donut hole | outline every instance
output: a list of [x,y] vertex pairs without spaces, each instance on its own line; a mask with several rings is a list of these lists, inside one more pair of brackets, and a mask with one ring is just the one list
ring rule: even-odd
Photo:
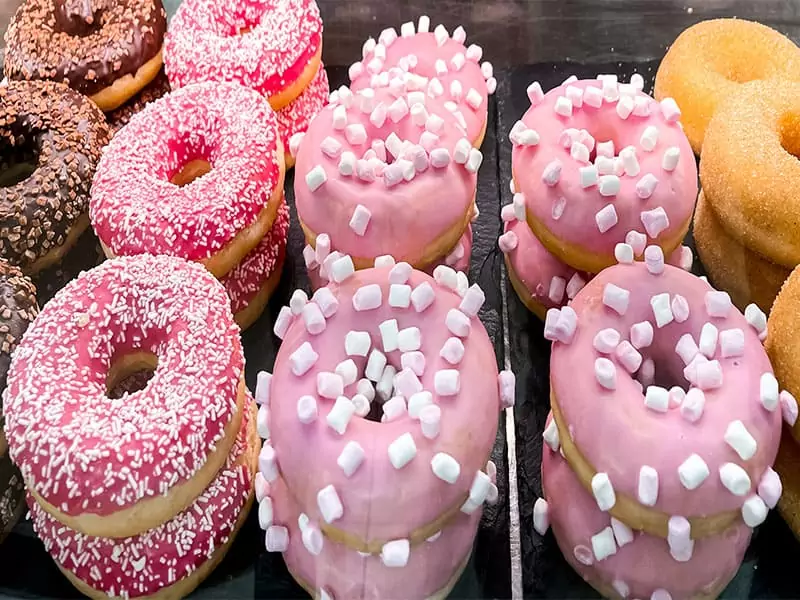
[[176,171],[170,178],[170,182],[180,187],[187,185],[211,171],[211,164],[204,159],[195,159],[189,161]]
[[781,145],[785,151],[796,158],[800,159],[800,111],[798,112],[790,112],[783,115],[779,123],[779,133]]
[[129,395],[145,389],[151,380],[158,365],[158,358],[155,354],[145,351],[138,351],[120,356],[113,361],[106,378],[106,395],[112,399],[119,399],[125,395]]
[[29,178],[38,167],[39,151],[31,136],[18,136],[11,141],[4,139],[0,143],[0,187],[11,187]]
[[652,353],[642,352],[642,365],[635,375],[635,379],[643,386],[643,395],[650,384],[669,390],[675,387],[679,387],[685,392],[689,391],[690,385],[683,375],[684,366],[677,354],[673,353],[662,355],[657,348],[651,347]]

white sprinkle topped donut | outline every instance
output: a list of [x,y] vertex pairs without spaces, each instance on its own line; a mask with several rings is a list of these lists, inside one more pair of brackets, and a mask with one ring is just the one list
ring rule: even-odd
[[778,386],[756,330],[732,304],[726,293],[713,290],[706,282],[668,264],[652,274],[646,264],[636,263],[607,268],[582,289],[567,309],[549,311],[545,334],[555,340],[551,358],[552,407],[564,452],[572,465],[579,465],[584,485],[593,491],[599,504],[614,516],[653,535],[667,536],[670,516],[689,518],[692,539],[708,537],[741,520],[753,528],[766,518],[766,507],[758,494],[759,486],[775,460],[781,429]]
[[[126,537],[156,527],[187,506],[206,488],[223,464],[239,429],[244,396],[242,348],[224,288],[202,266],[170,257],[142,256],[110,260],[72,281],[46,305],[17,348],[9,373],[5,407],[6,427],[11,457],[19,466],[30,492],[45,510],[74,530],[99,537]],[[115,400],[106,392],[125,376],[144,364],[155,371],[146,388]]]
[[[269,230],[280,204],[284,175],[283,150],[277,137],[276,118],[268,103],[254,91],[233,84],[198,84],[175,91],[146,106],[114,138],[99,163],[93,184],[90,212],[93,227],[109,255],[166,254],[204,263],[216,276],[223,276],[248,253]],[[170,182],[183,168],[202,160],[212,167],[206,174],[182,186]]]

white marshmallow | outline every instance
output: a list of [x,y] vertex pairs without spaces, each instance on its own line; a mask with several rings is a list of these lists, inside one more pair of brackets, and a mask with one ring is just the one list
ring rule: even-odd
[[709,470],[707,465],[703,459],[697,454],[691,454],[678,468],[678,472],[679,478],[683,486],[688,490],[694,490],[705,481],[709,474]]
[[419,413],[419,418],[423,435],[429,439],[433,439],[437,437],[440,429],[441,411],[440,407],[434,404],[422,407]]
[[637,495],[639,502],[646,506],[654,506],[657,500],[659,487],[659,479],[657,471],[652,467],[646,465],[641,467],[638,480],[638,490]]
[[760,382],[760,400],[765,409],[771,412],[777,408],[779,403],[779,388],[777,380],[771,372],[766,372],[761,375]]
[[655,319],[657,328],[661,328],[671,323],[674,319],[671,308],[670,298],[668,293],[663,293],[652,296],[650,302]]
[[579,178],[580,186],[584,189],[597,185],[598,181],[598,171],[597,167],[593,165],[579,168]]
[[333,282],[340,283],[349,278],[355,271],[355,269],[351,258],[349,255],[345,255],[333,262],[331,266],[330,273]]
[[342,149],[341,143],[334,138],[330,136],[328,136],[321,142],[320,147],[321,151],[326,155],[331,158],[338,158],[341,153]]
[[618,263],[625,264],[630,264],[634,262],[634,255],[633,248],[629,245],[625,243],[618,243],[615,247],[615,258]]
[[305,181],[311,192],[314,192],[322,186],[327,180],[327,175],[324,169],[321,165],[316,165],[305,175]]
[[645,399],[645,405],[652,410],[657,412],[666,413],[669,407],[669,392],[664,388],[659,386],[651,385],[646,388]]
[[580,273],[575,272],[567,283],[566,290],[567,295],[570,300],[574,298],[577,294],[586,284],[585,280],[581,277]]
[[634,540],[634,534],[632,529],[622,522],[612,516],[611,521],[611,525],[614,535],[618,547],[622,547],[630,543]]
[[357,382],[356,387],[358,393],[366,397],[370,402],[374,400],[375,394],[375,390],[373,385],[371,381],[366,378],[362,378]]
[[434,30],[434,36],[436,40],[439,47],[443,46],[445,42],[449,39],[449,35],[445,27],[440,24]]
[[407,539],[389,541],[383,545],[381,552],[381,559],[385,567],[394,568],[401,568],[406,566],[408,562],[410,554],[410,545]]
[[746,320],[759,334],[766,331],[767,325],[767,318],[764,312],[755,304],[751,304],[746,307],[744,314]]
[[684,419],[690,422],[695,422],[699,420],[703,413],[705,402],[705,396],[703,390],[696,388],[691,388],[686,394],[680,406],[680,413]]
[[590,152],[588,148],[583,144],[579,142],[574,142],[571,147],[570,152],[571,157],[576,161],[583,164],[590,164]]
[[345,106],[341,105],[336,106],[333,112],[332,123],[334,130],[344,130],[347,125],[348,120],[347,117],[347,110]]
[[629,244],[633,249],[636,256],[641,256],[645,250],[647,241],[647,235],[635,231],[630,231],[626,234],[625,243]]
[[500,400],[502,408],[510,408],[514,406],[515,402],[515,392],[516,378],[514,373],[509,370],[502,370],[498,375],[498,383]]
[[651,125],[651,126],[646,127],[641,136],[640,140],[640,144],[645,151],[650,152],[654,150],[658,142],[659,135],[659,131],[657,127]]
[[338,300],[331,290],[327,287],[320,287],[314,294],[312,298],[313,302],[319,307],[324,317],[329,318],[337,312],[339,304]]
[[380,307],[382,303],[382,290],[379,284],[368,284],[357,289],[352,299],[353,308],[357,311],[361,311],[372,310]]
[[440,479],[448,483],[453,484],[458,480],[460,473],[460,465],[456,459],[446,453],[439,452],[435,454],[431,461],[431,467],[434,474]]
[[758,495],[753,495],[746,500],[743,505],[741,511],[743,519],[746,525],[753,528],[763,523],[766,518],[768,511],[767,507],[763,500]]
[[616,554],[617,549],[612,528],[611,527],[607,527],[591,537],[592,551],[596,560],[601,561],[615,554]]
[[451,64],[456,71],[460,71],[466,63],[466,59],[463,53],[456,53],[451,59]]
[[291,354],[289,360],[292,372],[297,376],[302,376],[311,369],[316,362],[319,356],[313,349],[310,343],[306,341]]
[[603,354],[611,354],[616,349],[620,342],[621,336],[619,332],[612,328],[607,328],[598,332],[595,336],[593,342],[593,346],[595,350]]
[[716,389],[722,386],[723,380],[723,374],[719,361],[715,360],[711,361],[704,361],[697,364],[696,369],[696,386],[703,390],[709,390]]
[[660,103],[661,110],[664,117],[668,122],[675,122],[680,120],[681,112],[676,102],[673,98],[665,98]]
[[613,362],[606,358],[597,358],[594,363],[595,377],[599,384],[604,388],[610,390],[616,389],[616,368]]
[[443,345],[440,351],[439,355],[449,363],[453,365],[459,364],[464,355],[465,350],[463,344],[459,338],[455,337],[450,337]]
[[346,359],[338,364],[335,368],[335,373],[339,375],[342,378],[344,386],[346,387],[356,382],[358,375],[358,368],[355,362],[351,359]]
[[568,85],[565,91],[565,94],[575,108],[581,108],[583,105],[583,90],[580,88],[572,85]]
[[472,109],[477,110],[479,109],[483,102],[483,98],[479,92],[473,88],[470,88],[467,93],[465,98],[466,102]]
[[418,377],[423,375],[425,369],[426,361],[424,354],[418,351],[413,351],[409,352],[406,352],[401,355],[401,367],[404,369],[411,369]]
[[620,151],[620,156],[624,170],[624,174],[630,177],[635,177],[639,175],[640,171],[640,166],[636,154],[636,150],[634,146],[629,146]]
[[768,508],[774,509],[778,502],[782,494],[783,489],[781,480],[778,474],[772,468],[767,467],[758,485],[758,494]]
[[785,422],[792,427],[795,425],[798,417],[798,405],[796,400],[792,394],[785,390],[780,392],[779,397],[782,411],[782,415]]
[[614,507],[616,502],[616,498],[614,490],[607,473],[596,473],[592,478],[591,482],[592,492],[600,510],[607,511]]
[[382,422],[390,422],[399,418],[407,413],[407,407],[405,399],[403,396],[395,396],[385,402],[382,406],[383,413]]
[[739,456],[743,460],[749,460],[754,456],[757,450],[757,443],[755,439],[746,428],[742,421],[736,420],[729,424],[724,435],[724,440]]
[[399,334],[398,325],[396,319],[391,319],[382,322],[379,326],[379,330],[381,335],[384,352],[391,352],[398,349],[398,332]]
[[649,347],[652,343],[654,336],[654,331],[652,326],[647,320],[633,325],[630,330],[630,338],[633,346],[638,349]]
[[572,103],[568,98],[564,96],[557,97],[554,107],[554,111],[560,116],[568,118],[572,116],[573,111],[573,107]]
[[702,327],[698,346],[701,353],[709,359],[713,357],[716,351],[719,333],[717,328],[712,323],[705,323]]
[[634,109],[634,99],[629,96],[624,96],[619,99],[617,104],[616,109],[617,114],[621,119],[626,120],[632,113]]
[[732,307],[732,302],[727,292],[721,291],[708,291],[705,296],[705,303],[706,309],[710,317],[723,318],[727,317]]
[[445,265],[439,265],[434,269],[433,274],[434,280],[439,284],[451,290],[456,290],[458,285],[458,279],[457,272],[453,269]]
[[608,204],[595,214],[595,219],[598,230],[603,234],[615,226],[618,222],[618,216],[615,208],[613,204]]
[[672,297],[671,306],[674,318],[677,323],[683,323],[690,317],[690,310],[688,300],[684,297],[678,294]]
[[329,485],[320,490],[317,495],[317,504],[324,521],[329,524],[343,516],[343,506],[334,486]]
[[544,93],[540,84],[537,80],[528,86],[526,90],[527,95],[532,106],[535,106],[541,103],[544,98]]
[[418,392],[422,391],[423,387],[416,374],[410,369],[403,369],[395,375],[394,382],[394,386],[396,393],[407,398]]
[[551,420],[550,422],[546,427],[543,433],[543,439],[545,443],[553,452],[557,452],[560,447],[560,439],[558,429],[555,420]]
[[548,503],[542,498],[538,498],[535,503],[533,509],[533,522],[534,530],[540,535],[544,536],[549,528],[549,518],[548,514],[549,510]]
[[498,238],[498,246],[501,251],[505,253],[510,252],[517,248],[518,242],[518,237],[514,231],[507,231]]
[[450,309],[447,314],[445,321],[446,326],[450,332],[459,337],[464,338],[468,337],[471,330],[470,318],[458,309]]
[[308,298],[306,294],[303,290],[298,289],[293,292],[289,302],[289,307],[291,310],[292,315],[300,315],[302,312],[304,307],[308,301]]
[[343,394],[344,380],[342,376],[336,373],[324,372],[325,371],[317,373],[317,392],[322,398],[335,399]]
[[424,391],[419,391],[410,395],[408,402],[408,413],[411,418],[415,419],[419,419],[419,416],[423,408],[429,405],[433,404],[433,397],[431,393],[423,390]]
[[260,470],[267,482],[272,483],[277,479],[279,473],[276,455],[274,448],[270,445],[269,441],[265,441],[260,452],[258,461]]
[[617,195],[619,193],[621,184],[618,176],[614,175],[604,175],[599,178],[598,189],[599,193],[603,196],[608,197]]
[[699,351],[698,347],[690,333],[686,333],[680,337],[675,347],[675,351],[679,356],[685,365],[689,365],[697,355]]
[[669,147],[665,152],[662,159],[662,168],[666,171],[670,172],[675,170],[679,164],[680,156],[680,149],[677,147]]
[[268,495],[259,501],[258,514],[259,525],[261,529],[266,530],[273,524],[274,513],[272,500]]
[[356,169],[357,161],[355,154],[349,151],[344,151],[341,155],[338,167],[339,173],[344,176],[350,176],[354,174]]
[[398,470],[402,468],[406,465],[416,456],[417,450],[414,440],[411,434],[406,432],[394,440],[388,447],[388,453],[389,459],[393,467]]
[[426,281],[417,286],[411,293],[411,302],[417,312],[423,312],[426,308],[432,304],[435,298],[435,293],[431,285]]
[[642,211],[640,214],[640,219],[649,237],[655,239],[665,230],[669,227],[669,220],[664,208],[660,206],[648,211]]
[[382,399],[387,400],[392,396],[393,390],[394,378],[396,374],[396,370],[394,366],[390,365],[386,365],[380,379],[375,386],[376,392]]
[[365,457],[365,451],[358,442],[351,440],[345,446],[337,459],[337,463],[344,473],[347,478],[351,477],[362,463]]
[[583,95],[583,102],[588,106],[595,108],[599,108],[602,106],[603,98],[603,89],[593,86],[588,86],[584,88]]
[[[351,418],[355,412],[355,406],[350,399],[344,396],[339,396],[326,417],[326,421],[329,426],[340,435],[343,435]],[[337,377],[341,380],[340,376],[335,376]]]
[[616,348],[615,353],[617,359],[626,371],[631,374],[635,373],[641,366],[643,359],[642,355],[627,340],[623,340]]
[[555,276],[551,278],[548,294],[548,298],[553,302],[557,304],[561,303],[565,292],[566,284],[566,280],[561,277]]
[[661,274],[664,270],[665,264],[663,250],[658,246],[648,246],[645,250],[644,261],[649,272],[655,275]]
[[434,389],[438,396],[450,396],[457,395],[460,390],[460,374],[458,370],[452,369],[444,369],[437,371],[434,377]]
[[[360,393],[356,393],[351,399],[355,408],[355,415],[362,417],[367,416],[371,410],[370,401],[366,396]],[[373,397],[374,395],[374,388],[370,387],[373,391]]]
[[371,346],[371,339],[368,332],[358,331],[349,331],[345,337],[345,351],[348,356],[367,356],[368,353]]
[[750,491],[751,483],[750,477],[742,467],[734,463],[729,462],[720,466],[719,471],[720,480],[725,487],[733,494],[737,496],[744,496]]
[[321,531],[316,526],[309,525],[302,529],[301,532],[302,541],[305,547],[312,555],[317,556],[321,553],[324,545],[324,538]]
[[257,375],[257,382],[255,394],[255,400],[257,404],[267,406],[269,405],[272,374],[265,371],[260,371]]
[[269,526],[266,531],[265,540],[266,550],[269,552],[283,552],[288,549],[289,541],[289,537],[288,528],[281,526]]
[[304,424],[308,424],[316,420],[318,413],[318,409],[316,400],[313,396],[305,395],[299,398],[297,402],[297,413],[299,421]]
[[409,327],[398,332],[397,339],[398,349],[402,352],[412,352],[418,350],[421,346],[421,333],[418,327]]
[[719,345],[722,358],[728,358],[737,357],[743,355],[744,351],[745,338],[743,329],[738,328],[734,328],[721,331],[719,335]]

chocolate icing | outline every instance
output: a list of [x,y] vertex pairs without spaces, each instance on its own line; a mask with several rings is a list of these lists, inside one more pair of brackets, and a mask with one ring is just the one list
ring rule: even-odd
[[38,166],[29,177],[9,187],[0,187],[0,257],[24,268],[54,248],[63,244],[72,225],[87,212],[92,178],[103,147],[108,143],[110,135],[103,113],[89,100],[61,84],[50,82],[11,82],[6,86],[0,86],[0,174],[9,161],[7,156],[23,148],[38,155]]
[[161,0],[25,0],[12,19],[5,36],[6,49],[4,67],[6,76],[11,80],[47,79],[63,82],[81,93],[91,96],[125,75],[132,74],[160,51],[166,28],[166,15]]
[[22,477],[7,455],[0,455],[0,543],[5,537],[25,510],[24,495],[24,485]]

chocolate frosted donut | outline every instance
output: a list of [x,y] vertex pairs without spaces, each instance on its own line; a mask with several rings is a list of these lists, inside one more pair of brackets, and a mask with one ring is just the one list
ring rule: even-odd
[[61,82],[90,97],[106,112],[115,109],[139,91],[156,76],[162,64],[161,49],[166,28],[166,14],[160,0],[25,0],[12,19],[5,36],[6,49],[4,71],[9,80],[53,80]]
[[65,86],[54,82],[12,82],[0,88],[0,185],[0,256],[31,275],[59,261],[88,225],[88,201],[91,184],[102,149],[109,141],[109,131],[102,113],[89,100]]

